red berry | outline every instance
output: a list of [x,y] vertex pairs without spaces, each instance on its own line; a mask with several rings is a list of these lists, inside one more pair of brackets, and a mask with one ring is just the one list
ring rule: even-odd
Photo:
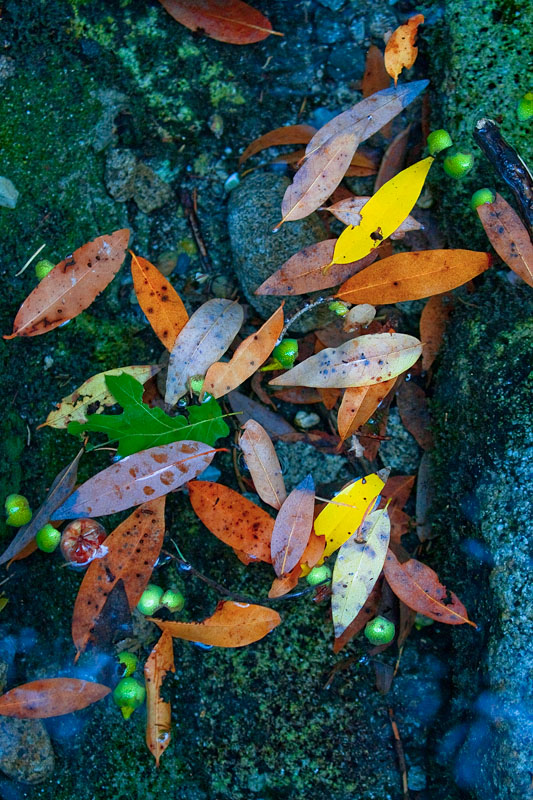
[[106,551],[102,546],[107,534],[102,525],[90,518],[81,518],[70,522],[62,532],[60,548],[65,560],[75,565],[82,566],[88,565],[95,558],[102,557]]

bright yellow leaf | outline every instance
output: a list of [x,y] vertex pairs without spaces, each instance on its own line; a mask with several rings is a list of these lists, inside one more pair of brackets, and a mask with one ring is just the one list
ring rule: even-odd
[[350,263],[366,256],[384,240],[397,230],[411,212],[421,193],[426,177],[434,160],[431,156],[408,167],[383,185],[360,210],[361,221],[358,226],[348,226],[337,240],[331,264],[339,264]]

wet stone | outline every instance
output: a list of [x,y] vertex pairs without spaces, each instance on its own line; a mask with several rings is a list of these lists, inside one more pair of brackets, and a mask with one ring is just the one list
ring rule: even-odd
[[132,198],[134,190],[134,183],[137,159],[132,151],[124,149],[115,149],[109,151],[106,161],[105,178],[106,187],[110,195],[118,202],[125,202]]
[[16,207],[19,195],[19,192],[10,179],[4,177],[0,177],[0,206],[6,207],[12,209]]
[[421,455],[421,451],[416,441],[403,425],[397,408],[392,408],[389,413],[386,436],[391,437],[381,443],[379,454],[384,465],[389,467],[395,471],[404,474],[412,474],[417,471]]
[[169,185],[162,180],[149,166],[143,163],[138,163],[135,173],[133,198],[140,210],[145,213],[148,214],[163,206],[171,200],[173,195],[172,190]]
[[44,725],[41,720],[26,720],[7,717],[0,717],[0,770],[16,781],[32,784],[37,784],[47,779],[54,772],[54,755],[49,736]]

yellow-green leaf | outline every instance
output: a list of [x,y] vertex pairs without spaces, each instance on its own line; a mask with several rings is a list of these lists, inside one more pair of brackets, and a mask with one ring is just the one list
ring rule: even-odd
[[332,615],[336,639],[340,636],[361,610],[369,596],[382,570],[386,556],[390,537],[390,520],[386,508],[372,513],[364,520],[360,531],[351,536],[340,548],[333,572],[332,587]]
[[361,221],[358,226],[348,226],[338,239],[335,247],[332,264],[350,263],[364,257],[379,245],[381,241],[395,232],[408,216],[416,203],[421,192],[427,175],[434,160],[431,156],[412,165],[385,183],[362,208],[360,213]]

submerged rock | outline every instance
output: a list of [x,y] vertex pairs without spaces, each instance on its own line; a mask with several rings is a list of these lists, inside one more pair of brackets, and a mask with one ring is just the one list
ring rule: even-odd
[[19,192],[10,179],[4,177],[0,177],[0,206],[6,207],[12,209],[16,207],[19,195]]

